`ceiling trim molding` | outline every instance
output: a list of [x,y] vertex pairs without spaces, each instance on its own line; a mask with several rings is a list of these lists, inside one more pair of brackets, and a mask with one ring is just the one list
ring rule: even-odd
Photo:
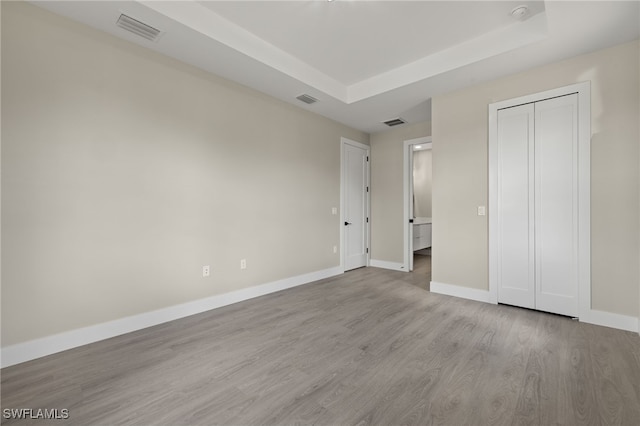
[[211,10],[196,2],[169,2],[146,1],[140,2],[148,8],[201,34],[216,41],[304,83],[321,91],[326,94],[347,103],[347,87],[343,84],[312,67],[294,56],[265,41],[239,26],[225,19]]
[[543,11],[522,22],[517,22],[504,28],[496,30],[410,63],[350,85],[344,84],[279,48],[265,41],[238,25],[229,21],[212,10],[196,2],[174,2],[140,1],[144,6],[211,39],[227,46],[257,61],[304,83],[346,104],[354,103],[455,69],[547,38],[547,26],[546,13]]
[[548,35],[546,14],[542,12],[523,22],[518,22],[501,29],[490,32],[431,55],[414,62],[354,84],[348,87],[348,103],[355,102],[453,70],[545,39]]

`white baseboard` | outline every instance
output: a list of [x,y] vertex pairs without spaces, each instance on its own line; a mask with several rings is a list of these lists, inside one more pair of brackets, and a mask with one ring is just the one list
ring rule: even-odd
[[430,285],[430,291],[432,292],[461,298],[488,303],[493,303],[489,290],[483,290],[436,282],[431,280]]
[[372,267],[376,267],[386,269],[394,270],[404,272],[406,272],[406,268],[405,268],[404,264],[400,263],[384,261],[371,259],[370,262],[370,266]]
[[338,275],[343,273],[342,269],[338,267],[332,268],[301,275],[235,291],[197,300],[107,322],[17,344],[6,347],[1,349],[0,364],[2,368],[17,364],[59,352],[163,323],[268,294]]
[[595,310],[588,310],[585,314],[580,316],[579,320],[583,322],[603,326],[639,333],[639,322],[638,318],[630,316]]
[[[634,332],[640,332],[640,323],[638,318],[630,316],[595,310],[588,310],[580,315],[579,321],[591,324],[609,327]],[[429,288],[431,292],[483,302],[495,304],[494,298],[488,290],[481,290],[447,284],[440,283],[432,281]]]

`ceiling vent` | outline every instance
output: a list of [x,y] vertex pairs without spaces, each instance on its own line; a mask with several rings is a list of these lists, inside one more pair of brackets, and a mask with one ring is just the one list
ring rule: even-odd
[[303,94],[295,98],[307,104],[312,104],[317,102],[319,100],[307,94]]
[[135,34],[146,39],[151,41],[155,41],[160,37],[161,31],[135,19],[123,14],[121,14],[116,24],[117,26]]
[[386,121],[383,121],[383,123],[390,127],[393,127],[399,125],[404,124],[407,122],[403,119],[398,117],[398,118],[391,119]]

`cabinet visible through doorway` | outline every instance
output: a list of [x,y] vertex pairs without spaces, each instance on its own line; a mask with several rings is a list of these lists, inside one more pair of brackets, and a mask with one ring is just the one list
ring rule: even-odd
[[420,224],[413,224],[413,236],[414,240],[413,245],[413,250],[415,251],[432,247],[431,246],[431,231],[432,223],[422,223]]

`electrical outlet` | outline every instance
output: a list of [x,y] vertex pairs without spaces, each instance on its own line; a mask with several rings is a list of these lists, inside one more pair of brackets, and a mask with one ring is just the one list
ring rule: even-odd
[[486,210],[485,206],[478,206],[477,211],[478,216],[485,216],[486,214]]
[[241,259],[240,264],[240,269],[244,270],[245,269],[247,268],[247,263],[246,259]]
[[208,265],[206,265],[202,267],[202,275],[203,277],[207,277],[210,276],[210,266]]

